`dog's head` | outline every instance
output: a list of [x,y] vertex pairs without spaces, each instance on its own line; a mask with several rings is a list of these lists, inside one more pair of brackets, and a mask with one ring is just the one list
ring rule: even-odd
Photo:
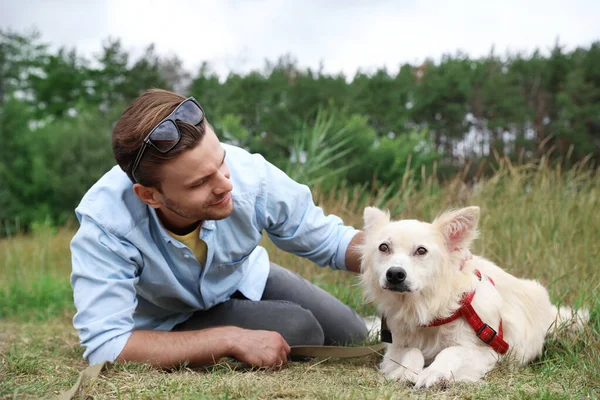
[[459,270],[466,251],[477,235],[477,226],[479,215],[479,207],[469,207],[444,213],[431,224],[414,220],[390,221],[390,214],[373,207],[367,207],[364,211],[365,243],[361,246],[363,279],[367,280],[370,285],[386,290],[401,293],[419,292],[427,288],[434,289],[439,280],[448,278],[449,269]]

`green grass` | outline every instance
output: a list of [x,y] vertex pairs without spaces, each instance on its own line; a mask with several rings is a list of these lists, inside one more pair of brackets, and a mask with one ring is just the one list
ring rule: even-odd
[[67,310],[73,310],[72,293],[69,281],[70,263],[69,242],[74,232],[65,230],[57,233],[54,229],[39,229],[29,237],[10,237],[0,241],[0,308],[0,318],[14,317],[43,320],[63,313]]
[[[191,370],[185,367],[168,373],[145,365],[127,364],[110,366],[86,394],[96,399],[129,398],[173,398],[256,399],[279,398],[334,399],[344,398],[395,399],[410,396],[428,398],[524,398],[547,399],[600,398],[600,267],[600,175],[583,169],[564,171],[557,168],[526,166],[516,168],[505,163],[492,178],[468,188],[457,179],[440,188],[432,178],[419,186],[408,178],[398,188],[377,191],[340,189],[335,193],[315,192],[315,199],[327,212],[339,214],[347,223],[360,227],[362,210],[366,204],[388,207],[395,218],[415,218],[430,220],[446,208],[477,204],[482,208],[481,233],[473,251],[489,258],[517,276],[538,279],[548,288],[554,302],[586,307],[591,310],[591,321],[584,331],[574,336],[563,334],[549,340],[542,356],[529,366],[518,369],[504,361],[479,384],[417,390],[407,385],[385,381],[377,370],[379,356],[372,356],[348,360],[330,359],[291,364],[281,372],[246,369],[228,359],[212,367]],[[47,397],[66,389],[75,382],[78,372],[86,366],[71,320],[73,314],[72,297],[69,284],[70,263],[69,243],[73,230],[51,230],[40,228],[33,235],[0,240],[0,399]],[[308,262],[280,251],[265,239],[264,243],[274,261],[297,272],[329,291],[364,315],[373,314],[374,307],[364,302],[355,276],[319,268]]]

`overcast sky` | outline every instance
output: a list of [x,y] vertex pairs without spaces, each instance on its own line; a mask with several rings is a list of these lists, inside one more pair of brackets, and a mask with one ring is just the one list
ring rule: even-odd
[[579,46],[589,46],[594,40],[600,40],[600,0],[504,0],[496,1],[482,0],[372,1],[342,0],[172,0],[168,1],[138,0],[0,0],[0,28],[24,33],[35,28],[42,34],[42,40],[55,49],[62,46],[76,49],[89,58],[100,51],[102,42],[109,37],[120,38],[126,50],[138,55],[148,44],[155,43],[158,54],[179,56],[188,70],[194,74],[202,61],[208,61],[222,77],[230,71],[245,72],[251,69],[262,69],[265,58],[274,61],[283,54],[292,54],[302,67],[318,68],[321,62],[327,73],[343,72],[350,78],[357,70],[370,71],[382,66],[394,73],[403,62],[418,63],[428,57],[438,61],[442,54],[461,50],[474,57],[486,55],[494,44],[498,54],[519,51],[530,53],[537,47],[547,54],[557,39],[569,49]]

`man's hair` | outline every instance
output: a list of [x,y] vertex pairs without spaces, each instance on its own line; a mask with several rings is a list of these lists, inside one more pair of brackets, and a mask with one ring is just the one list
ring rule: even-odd
[[[126,108],[114,127],[112,135],[112,146],[114,157],[121,168],[133,182],[132,170],[135,159],[142,145],[144,139],[157,124],[171,113],[185,98],[175,93],[160,89],[150,89],[138,97]],[[181,139],[175,147],[164,155],[151,146],[147,146],[136,170],[136,176],[138,183],[160,189],[161,178],[159,168],[165,161],[175,158],[185,151],[195,148],[201,141],[205,134],[207,123],[206,118],[197,127],[177,120],[177,125],[181,133]]]

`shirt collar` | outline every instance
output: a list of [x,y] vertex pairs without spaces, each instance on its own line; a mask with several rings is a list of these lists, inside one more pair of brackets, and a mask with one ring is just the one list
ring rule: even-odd
[[[164,227],[157,214],[154,208],[147,205],[148,211],[151,217],[155,224],[158,228],[162,238],[166,242],[176,244],[178,243],[168,232]],[[214,220],[205,220],[202,224],[201,231],[211,231],[215,229],[216,224]]]

